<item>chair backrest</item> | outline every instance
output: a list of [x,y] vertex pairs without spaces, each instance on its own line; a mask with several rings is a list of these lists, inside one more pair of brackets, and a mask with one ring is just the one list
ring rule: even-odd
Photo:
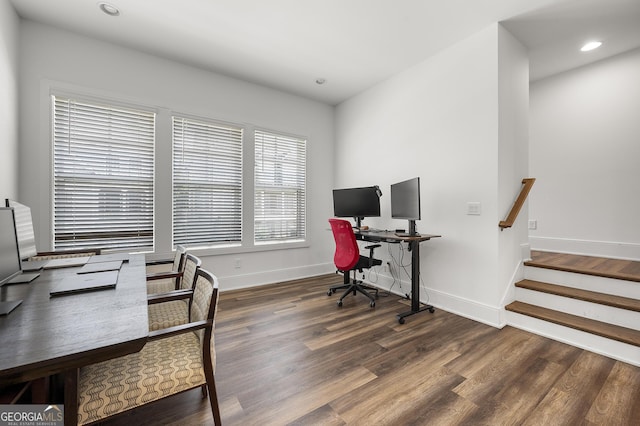
[[350,222],[346,220],[333,218],[329,220],[333,234],[336,246],[334,256],[334,262],[338,270],[343,271],[349,271],[357,264],[360,257],[359,248]]
[[201,260],[197,257],[190,253],[186,253],[184,261],[184,267],[182,277],[180,281],[179,289],[192,289],[195,284],[195,279],[197,270],[201,267]]
[[172,271],[179,271],[181,267],[182,263],[184,259],[184,255],[186,254],[186,249],[184,246],[180,245],[176,245],[175,253],[172,267]]
[[209,322],[205,328],[194,332],[197,334],[200,341],[204,364],[211,366],[212,371],[215,371],[216,361],[215,341],[213,331],[215,324],[215,316],[217,311],[219,286],[217,277],[208,271],[199,268],[196,274],[196,282],[193,301],[191,306],[190,317],[190,322],[205,321]]
[[[172,271],[183,271],[182,267],[185,263],[186,259],[186,248],[181,245],[176,245],[175,253],[173,262],[172,267]],[[180,288],[181,276],[177,276],[179,277],[174,278],[175,288],[176,290]]]

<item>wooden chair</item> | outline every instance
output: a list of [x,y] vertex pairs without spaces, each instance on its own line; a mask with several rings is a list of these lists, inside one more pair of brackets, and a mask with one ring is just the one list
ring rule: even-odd
[[65,411],[77,407],[77,412],[68,414],[67,418],[77,418],[78,424],[89,424],[102,421],[106,418],[126,412],[140,406],[189,390],[200,387],[204,397],[208,396],[215,424],[220,426],[221,420],[214,377],[215,365],[215,351],[213,334],[218,298],[218,279],[208,271],[198,269],[195,276],[196,282],[191,313],[192,321],[183,325],[160,330],[150,333],[148,342],[140,352],[80,368],[74,388],[73,377],[67,376],[65,390]]
[[183,324],[190,322],[190,309],[193,297],[196,273],[201,265],[201,260],[192,254],[186,253],[184,261],[184,267],[178,288],[168,292],[148,295],[148,308],[149,328],[151,331]]
[[183,246],[177,244],[173,260],[167,261],[159,261],[149,262],[146,264],[147,278],[147,290],[148,294],[165,293],[178,289],[182,275],[186,250]]

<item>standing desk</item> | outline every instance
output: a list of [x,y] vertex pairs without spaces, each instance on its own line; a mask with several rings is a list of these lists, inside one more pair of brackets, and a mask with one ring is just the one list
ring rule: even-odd
[[[123,263],[119,273],[116,288],[104,290],[50,297],[49,291],[56,283],[74,278],[80,267],[43,270],[38,278],[27,284],[6,285],[1,288],[0,300],[23,299],[23,303],[7,316],[0,317],[0,385],[30,381],[59,373],[77,372],[80,367],[140,351],[147,341],[148,333],[148,322],[145,259],[144,255],[130,255],[128,262]],[[65,419],[65,424],[70,423],[72,419]]]
[[434,312],[434,307],[430,305],[420,306],[420,290],[419,286],[420,278],[420,243],[435,238],[441,237],[440,235],[422,234],[418,236],[397,236],[394,232],[373,230],[369,231],[358,230],[354,230],[357,239],[370,242],[377,242],[400,243],[404,242],[408,243],[411,254],[411,309],[397,315],[398,323],[404,324],[405,318],[423,311],[428,310],[432,313]]

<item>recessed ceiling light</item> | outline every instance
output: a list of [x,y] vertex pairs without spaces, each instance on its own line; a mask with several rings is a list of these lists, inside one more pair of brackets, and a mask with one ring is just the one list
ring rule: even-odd
[[111,4],[104,2],[99,2],[98,5],[101,10],[106,14],[112,16],[119,16],[120,14],[120,10],[115,6]]
[[316,84],[321,85],[325,83],[326,83],[326,79],[322,78],[318,78],[315,80]]
[[581,51],[584,52],[590,51],[595,49],[601,46],[602,44],[602,42],[598,41],[591,41],[582,46]]

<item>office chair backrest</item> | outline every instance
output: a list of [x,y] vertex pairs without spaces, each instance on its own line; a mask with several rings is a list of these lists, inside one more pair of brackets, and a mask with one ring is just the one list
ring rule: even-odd
[[329,220],[333,234],[336,246],[334,257],[334,262],[338,270],[343,271],[349,271],[358,263],[360,256],[359,248],[350,222],[346,220],[333,218]]

